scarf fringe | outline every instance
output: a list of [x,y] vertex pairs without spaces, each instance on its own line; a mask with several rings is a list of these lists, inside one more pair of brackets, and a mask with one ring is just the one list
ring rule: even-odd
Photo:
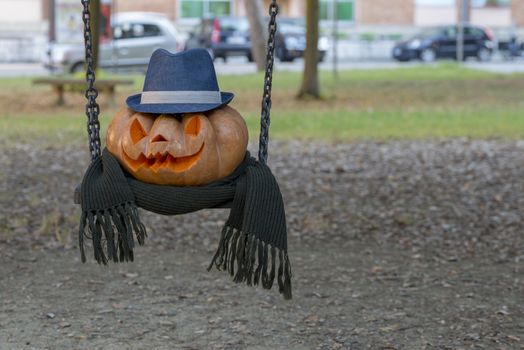
[[136,235],[139,244],[143,245],[147,235],[145,227],[140,220],[137,208],[133,203],[128,202],[105,210],[82,212],[79,229],[79,246],[81,253],[82,262],[86,262],[84,243],[84,239],[91,239],[93,243],[94,257],[97,262],[106,265],[111,259],[115,262],[134,261],[134,256],[133,249],[135,244],[134,235]]
[[[240,283],[244,282],[249,286],[261,284],[264,289],[271,289],[276,276],[278,282],[279,290],[285,299],[292,299],[292,294],[291,277],[292,279],[291,267],[287,251],[276,248],[247,233],[229,226],[225,226],[222,231],[217,250],[208,268],[208,272],[212,269],[213,265],[219,270],[227,271],[233,278],[233,282]],[[278,272],[276,270],[278,259]]]

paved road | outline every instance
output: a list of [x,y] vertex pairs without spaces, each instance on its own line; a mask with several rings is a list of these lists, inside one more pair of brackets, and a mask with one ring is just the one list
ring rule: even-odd
[[48,73],[41,64],[35,63],[0,63],[0,77],[9,77],[38,76],[47,75]]
[[[338,63],[338,69],[343,70],[348,70],[355,69],[359,70],[376,69],[388,69],[426,65],[428,64],[417,61],[411,62],[381,61],[360,61],[346,60]],[[517,61],[502,61],[482,62],[470,61],[465,63],[466,67],[494,72],[505,73],[509,74],[519,72],[524,72],[524,59]],[[218,60],[215,64],[217,72],[224,74],[242,74],[256,72],[255,66],[244,59],[240,58],[230,58],[226,64],[222,60]],[[290,63],[282,62],[278,62],[275,66],[277,70],[286,71],[302,71],[303,67],[303,60],[296,60],[296,62]],[[324,70],[332,70],[332,62],[326,61],[321,64],[320,68]],[[436,65],[436,62],[430,65]]]
[[[37,76],[48,75],[48,73],[39,63],[2,63],[0,66],[0,77]],[[517,72],[524,72],[524,60],[508,62],[504,61],[482,62],[469,61],[465,63],[465,66],[476,69],[509,74]],[[393,61],[378,61],[364,62],[347,60],[339,63],[339,70],[358,69],[388,69],[424,65],[424,63],[417,62],[401,63]],[[241,57],[231,57],[226,63],[219,59],[215,64],[217,73],[222,74],[243,74],[252,73],[256,71],[254,64]],[[292,63],[287,63],[277,62],[276,69],[282,71],[301,71],[303,67],[303,60],[297,60]],[[320,68],[326,70],[332,70],[332,63],[328,61],[321,64]]]
[[507,74],[519,72],[521,73],[524,72],[524,60],[518,60],[520,61],[505,62],[503,61],[486,63],[478,62],[467,62],[467,66],[471,68],[484,70],[494,72],[505,73],[509,73]]

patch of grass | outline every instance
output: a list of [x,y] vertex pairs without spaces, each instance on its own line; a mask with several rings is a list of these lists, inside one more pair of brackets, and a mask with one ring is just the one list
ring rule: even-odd
[[[510,80],[517,77],[524,78],[524,74],[517,74],[511,75],[494,73],[478,70],[465,68],[457,64],[451,63],[444,63],[433,65],[407,66],[405,68],[389,69],[361,70],[352,70],[340,71],[338,82],[335,82],[331,71],[321,71],[320,76],[321,84],[324,89],[335,87],[349,87],[353,84],[357,84],[373,82],[403,82],[410,81],[414,82],[435,81],[448,81],[450,82],[485,79]],[[224,90],[241,91],[245,88],[250,90],[257,87],[262,89],[263,73],[258,73],[254,74],[219,76],[220,87]],[[277,67],[277,72],[274,73],[273,80],[273,88],[277,91],[281,89],[287,90],[288,89],[298,90],[302,77],[301,73],[291,72],[280,72]]]
[[[395,111],[378,111],[360,112],[339,110],[331,111],[312,111],[308,113],[297,111],[275,112],[272,117],[270,134],[272,138],[289,139],[319,139],[327,141],[340,140],[358,140],[373,139],[377,140],[400,139],[417,139],[459,137],[486,138],[504,138],[517,139],[524,138],[524,113],[518,109],[489,109],[482,111],[471,110],[449,111],[415,111],[411,112]],[[0,134],[7,138],[26,142],[36,139],[43,139],[52,135],[52,141],[62,143],[86,142],[87,138],[83,116],[57,115],[43,116],[33,115],[31,116],[13,116],[0,118]],[[251,140],[257,140],[261,121],[256,113],[245,114]],[[111,118],[106,115],[101,117],[102,136]]]
[[[399,139],[419,139],[457,137],[488,138],[506,138],[515,139],[524,138],[524,114],[520,109],[500,111],[496,110],[474,111],[468,110],[448,112],[436,111],[417,111],[413,112],[391,111],[376,111],[364,113],[343,111],[325,112],[313,112],[305,114],[298,112],[279,113],[274,115],[270,133],[272,137],[290,139],[294,138],[332,140],[357,140],[374,139],[378,140]],[[252,137],[258,133],[259,122],[257,117],[253,116],[247,119]]]
[[[77,142],[87,142],[86,121],[85,116],[77,114],[76,115],[66,114],[33,114],[29,115],[10,115],[0,117],[0,135],[6,138],[26,142],[36,139],[43,142],[47,139],[51,142],[57,142],[61,144],[65,144]],[[100,119],[102,133],[103,135],[109,123],[110,117],[103,115]]]
[[0,80],[1,84],[0,85],[0,89],[4,90],[22,88],[30,88],[32,84],[32,78],[26,77],[11,77],[7,78],[1,78]]
[[[503,75],[466,69],[454,64],[444,64],[387,70],[341,71],[339,80],[335,81],[329,72],[321,72],[321,83],[326,99],[319,101],[297,101],[295,95],[301,80],[301,73],[277,72],[274,76],[274,84],[271,137],[334,140],[356,140],[365,139],[470,137],[479,138],[501,137],[508,138],[524,138],[524,101],[521,96],[524,89],[524,75]],[[24,140],[48,138],[66,143],[86,140],[85,119],[82,113],[85,100],[79,95],[70,94],[66,98],[75,108],[52,107],[48,89],[32,87],[30,78],[0,80],[0,107],[4,114],[0,116],[0,133],[3,137]],[[236,97],[232,104],[247,120],[252,140],[256,140],[258,133],[263,74],[250,74],[238,76],[219,76],[219,82],[222,90],[235,92]],[[129,94],[140,91],[143,83],[143,76],[133,75],[125,78],[134,78],[135,86],[120,89],[117,97],[122,103]],[[118,110],[102,105],[102,135],[105,130],[110,118]]]
[[[37,78],[29,77],[10,77],[6,78],[0,78],[0,90],[9,90],[13,89],[18,90],[28,89],[49,90],[49,86],[43,85],[33,85],[33,81]],[[119,75],[103,72],[99,72],[96,76],[97,79],[127,79],[132,80],[136,83],[134,85],[126,86],[126,90],[132,90],[134,91],[142,88],[144,76],[139,74],[134,73],[129,75]],[[85,73],[78,73],[73,75],[58,75],[54,77],[55,79],[66,78],[71,78],[83,80],[85,79]],[[44,78],[53,78],[46,76]]]

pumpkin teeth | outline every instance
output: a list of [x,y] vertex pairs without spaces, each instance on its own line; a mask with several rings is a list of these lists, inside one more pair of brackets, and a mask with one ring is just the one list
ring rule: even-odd
[[194,155],[179,157],[174,157],[167,152],[163,153],[158,152],[152,157],[147,157],[143,154],[136,160],[130,157],[124,151],[123,154],[128,165],[134,173],[144,166],[149,167],[153,172],[158,173],[159,170],[167,168],[174,172],[183,172],[193,167],[198,160],[200,158],[204,148],[204,144],[203,143],[199,150]]
[[141,153],[138,159],[136,159],[136,160],[128,156],[126,152],[124,150],[123,154],[127,164],[131,169],[134,172],[136,172],[148,162],[148,159],[142,154]]
[[165,166],[167,159],[167,155],[160,155],[160,153],[157,153],[156,158],[153,158],[154,162],[151,166],[151,170],[156,173],[161,168]]
[[186,171],[193,167],[200,158],[204,148],[204,143],[201,147],[195,154],[189,156],[179,157],[174,157],[169,154],[167,156],[167,162],[164,163],[163,168],[168,168],[172,171],[178,173]]

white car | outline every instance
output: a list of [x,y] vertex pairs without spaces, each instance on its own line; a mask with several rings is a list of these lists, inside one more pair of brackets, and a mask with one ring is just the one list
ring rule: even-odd
[[[113,37],[109,42],[100,44],[100,50],[99,67],[106,68],[136,68],[145,69],[153,52],[160,47],[172,52],[180,52],[183,48],[183,40],[171,22],[165,15],[145,12],[129,12],[114,15],[111,20]],[[44,59],[44,65],[50,69],[61,72],[72,73],[84,70],[85,53],[83,44],[51,44]]]

